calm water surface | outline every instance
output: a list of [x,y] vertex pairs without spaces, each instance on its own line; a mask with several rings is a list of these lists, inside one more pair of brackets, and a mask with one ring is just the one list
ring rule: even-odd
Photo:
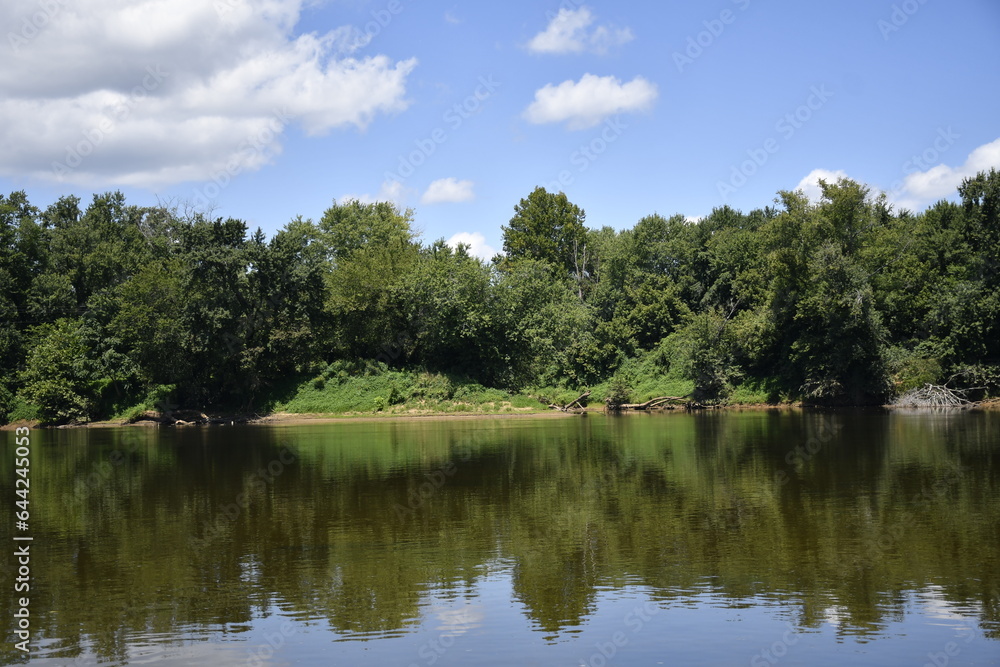
[[[34,431],[31,488],[33,545],[31,611],[37,665],[442,665],[963,665],[1000,665],[1000,413],[895,413],[853,412],[749,412],[540,419],[350,423],[302,426]],[[3,433],[0,491],[13,508],[13,433]],[[1,560],[5,609],[15,609],[10,556]],[[0,657],[6,665],[25,661],[8,641]],[[0,521],[0,541],[12,545],[12,519]],[[8,640],[14,625],[4,613]]]

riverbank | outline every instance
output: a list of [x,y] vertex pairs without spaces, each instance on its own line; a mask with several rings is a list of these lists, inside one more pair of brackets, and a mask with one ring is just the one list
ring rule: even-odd
[[[149,400],[113,416],[81,424],[64,425],[59,427],[111,428],[127,425],[144,426],[177,426],[249,424],[286,425],[347,421],[504,419],[522,417],[554,417],[601,413],[612,389],[610,381],[591,387],[583,409],[564,412],[551,407],[569,405],[584,393],[580,388],[554,387],[536,387],[513,392],[483,386],[463,378],[434,373],[407,371],[387,371],[361,375],[329,374],[292,380],[263,400],[255,412],[218,406],[192,411],[164,405],[165,396]],[[760,386],[748,384],[736,387],[726,403],[705,407],[709,409],[742,410],[778,410],[804,407],[803,403],[766,391]],[[686,397],[693,391],[693,384],[678,377],[647,374],[633,381],[627,395],[630,402],[640,403],[661,396]],[[21,419],[0,428],[9,431],[21,426],[38,427],[38,421]],[[1000,400],[992,398],[978,407],[990,410],[1000,409]],[[685,405],[674,404],[667,411],[684,412]],[[635,413],[649,414],[659,409]]]
[[[220,415],[204,420],[186,420],[170,421],[162,419],[141,419],[136,421],[104,420],[85,423],[54,426],[43,426],[35,421],[22,421],[0,426],[0,431],[12,431],[19,427],[38,428],[84,428],[95,429],[129,427],[144,428],[168,426],[181,428],[211,425],[262,425],[285,426],[331,423],[404,421],[440,421],[503,420],[531,418],[554,419],[607,414],[603,408],[594,406],[579,410],[563,411],[555,409],[521,409],[504,412],[491,411],[443,412],[412,410],[404,412],[352,413],[294,413],[280,412],[263,415]],[[787,404],[719,405],[706,407],[701,410],[746,411],[792,410],[804,408],[801,404]],[[618,417],[643,416],[685,413],[689,411],[682,408],[624,412],[614,413]]]
[[[78,424],[55,426],[42,426],[36,421],[20,421],[0,426],[0,431],[13,431],[17,428],[80,428],[97,429],[126,427],[145,428],[167,426],[183,428],[210,425],[248,425],[289,426],[332,423],[434,421],[511,420],[530,418],[566,418],[606,414],[602,408],[590,407],[586,409],[565,412],[552,409],[525,409],[509,412],[473,412],[451,413],[412,410],[408,412],[382,413],[291,413],[281,412],[259,416],[233,415],[217,417],[206,423],[190,422],[168,424],[161,421],[145,420],[126,422],[119,420],[107,420]],[[732,412],[791,411],[807,409],[811,407],[800,403],[788,403],[774,404],[755,404],[711,405],[703,410]],[[633,411],[617,413],[616,417],[638,417],[655,415],[688,413],[682,408],[670,410]],[[1000,410],[1000,399],[992,399],[960,411],[977,410],[995,411]],[[932,410],[936,408],[907,408],[907,410]],[[884,409],[891,410],[893,406],[880,406]]]

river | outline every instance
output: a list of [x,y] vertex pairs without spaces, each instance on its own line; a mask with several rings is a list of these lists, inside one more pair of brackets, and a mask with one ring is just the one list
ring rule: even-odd
[[[346,422],[303,425],[31,430],[31,664],[46,665],[368,665],[412,667],[459,665],[886,665],[1000,665],[1000,412],[771,411],[584,417]],[[5,432],[0,488],[9,508],[14,504],[14,434]],[[15,610],[14,558],[2,558],[5,608]],[[12,643],[14,624],[9,615],[1,659],[6,665],[26,661]],[[14,520],[0,524],[0,540],[13,545]]]

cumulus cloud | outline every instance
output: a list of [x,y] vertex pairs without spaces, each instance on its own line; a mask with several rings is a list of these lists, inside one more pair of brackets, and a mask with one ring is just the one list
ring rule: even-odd
[[534,37],[527,45],[529,50],[536,53],[555,54],[580,53],[587,52],[605,54],[610,48],[624,44],[632,40],[634,36],[629,28],[618,29],[611,26],[598,26],[588,31],[596,19],[588,7],[583,6],[575,10],[563,8],[553,17],[545,30]]
[[[1000,138],[974,149],[962,165],[950,166],[943,163],[931,166],[923,170],[915,170],[916,164],[914,160],[907,161],[903,166],[903,171],[908,173],[900,180],[892,184],[886,192],[888,200],[897,210],[906,209],[913,211],[920,211],[939,200],[956,194],[962,181],[990,168],[1000,169]],[[803,190],[813,204],[818,202],[822,194],[817,181],[821,178],[832,184],[841,178],[850,178],[844,170],[815,169],[799,182],[797,189]],[[868,184],[874,193],[884,191],[879,187]],[[936,150],[931,154],[940,157],[942,151]]]
[[535,92],[535,101],[524,111],[524,116],[529,122],[537,124],[560,122],[566,122],[569,129],[578,130],[595,126],[607,118],[618,113],[647,110],[651,107],[658,95],[657,87],[640,76],[625,84],[613,76],[600,77],[587,73],[577,82],[568,80],[558,85],[549,84]]
[[406,199],[410,192],[400,181],[394,180],[385,180],[381,185],[378,193],[374,195],[368,194],[349,194],[343,195],[340,199],[343,201],[356,201],[366,204],[381,202],[391,202],[402,208]]
[[471,201],[475,198],[474,191],[474,183],[469,180],[461,180],[452,177],[437,180],[431,183],[421,199],[422,204],[454,203]]
[[963,164],[952,167],[942,163],[922,171],[914,171],[906,175],[901,184],[890,192],[890,200],[899,208],[906,208],[912,210],[919,210],[925,206],[956,192],[964,179],[974,177],[979,171],[988,171],[992,168],[1000,169],[1000,137],[992,142],[980,146],[971,152]]
[[379,114],[393,114],[407,109],[406,82],[417,60],[395,61],[383,55],[357,56],[370,37],[349,25],[323,34],[293,34],[304,0],[139,0],[125,4],[117,0],[90,0],[84,9],[63,1],[11,0],[0,5],[0,24],[13,27],[0,54],[0,173],[94,186],[112,184],[158,187],[188,180],[201,181],[258,169],[280,153],[284,131],[293,123],[312,136],[343,128],[365,129]]
[[815,169],[805,176],[794,189],[803,191],[804,193],[812,203],[818,203],[822,196],[822,191],[818,180],[823,180],[832,185],[842,178],[848,178],[847,172],[840,170]]
[[496,255],[496,250],[487,244],[485,238],[482,234],[477,232],[474,233],[463,232],[456,234],[446,241],[447,245],[453,248],[457,248],[460,243],[469,246],[469,254],[480,258],[487,261]]

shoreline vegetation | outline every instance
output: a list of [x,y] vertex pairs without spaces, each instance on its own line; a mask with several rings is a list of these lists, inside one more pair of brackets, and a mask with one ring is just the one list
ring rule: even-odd
[[440,240],[424,243],[413,228],[414,213],[389,203],[334,202],[319,221],[296,217],[268,239],[239,220],[216,218],[176,205],[131,207],[120,193],[97,194],[85,209],[77,197],[63,197],[43,211],[31,205],[24,191],[0,197],[0,422],[67,425],[139,423],[193,424],[310,419],[563,414],[552,407],[598,409],[641,405],[659,397],[679,409],[696,407],[883,406],[907,396],[910,405],[962,407],[1000,397],[1000,173],[994,169],[964,180],[958,191],[960,202],[940,201],[922,213],[894,209],[885,196],[849,179],[821,184],[822,198],[812,202],[801,192],[780,191],[772,205],[744,213],[723,205],[701,219],[651,214],[629,228],[587,227],[585,212],[561,194],[537,188],[515,206],[513,217],[502,227],[503,249],[488,261]]
[[[492,402],[480,405],[464,404],[437,407],[401,405],[387,411],[373,412],[312,413],[276,412],[263,415],[214,412],[210,414],[182,410],[168,416],[151,410],[129,421],[112,419],[48,427],[56,428],[181,427],[241,425],[288,426],[358,422],[470,420],[541,418],[567,418],[591,415],[609,415],[620,417],[677,414],[705,411],[739,412],[744,411],[795,411],[825,408],[799,402],[767,403],[732,403],[690,407],[683,405],[674,405],[643,410],[616,411],[593,405],[567,410],[554,409],[543,405],[515,408],[508,400],[499,405]],[[848,409],[860,407],[911,412],[938,411],[1000,410],[1000,398],[959,405],[939,406],[912,406],[888,404],[880,406],[836,406],[826,409]],[[18,421],[0,426],[0,431],[13,431],[16,427],[47,428],[36,421]]]

